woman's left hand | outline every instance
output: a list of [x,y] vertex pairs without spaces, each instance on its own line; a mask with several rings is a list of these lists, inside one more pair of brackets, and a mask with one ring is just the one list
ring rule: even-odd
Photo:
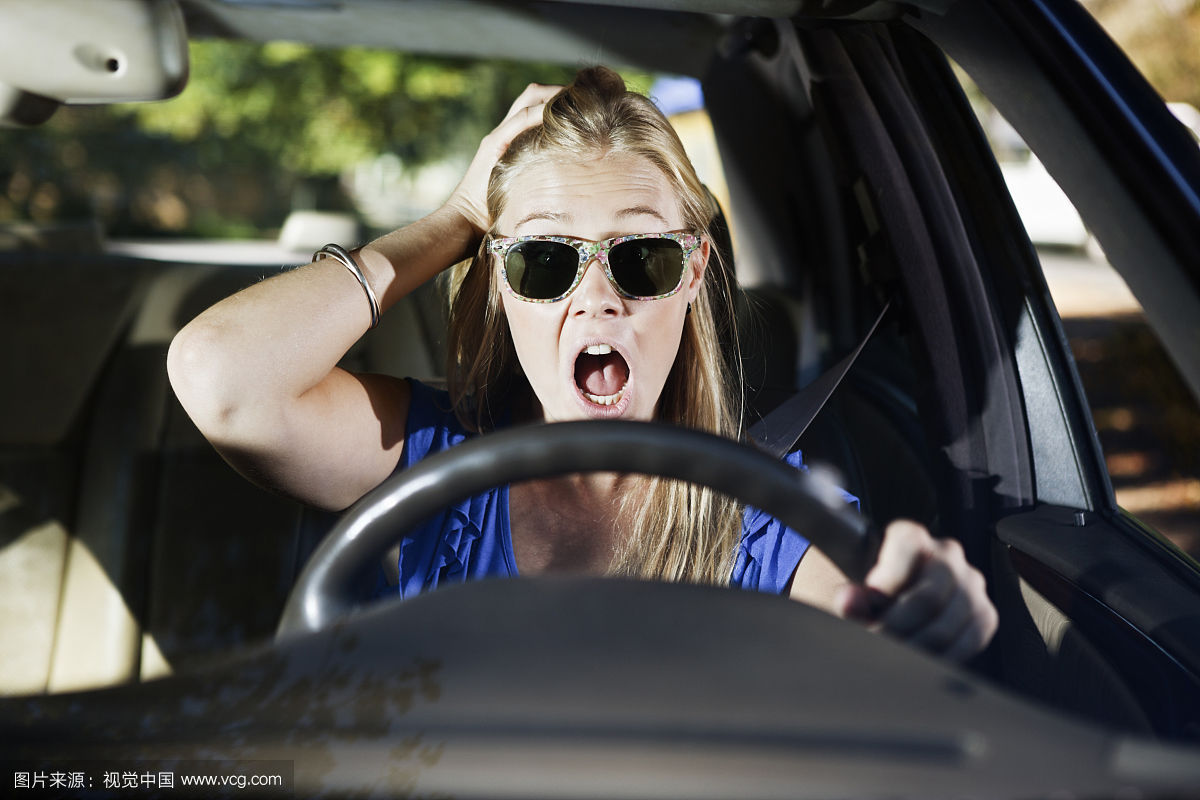
[[833,611],[841,616],[862,621],[902,640],[954,661],[964,661],[982,650],[997,630],[998,615],[987,594],[984,576],[968,563],[958,541],[951,539],[934,539],[924,526],[907,520],[897,520],[887,526],[877,562],[862,584],[846,584],[835,594]]

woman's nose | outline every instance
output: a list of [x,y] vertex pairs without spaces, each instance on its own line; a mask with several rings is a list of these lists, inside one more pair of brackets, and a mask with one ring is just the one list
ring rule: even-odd
[[571,296],[573,314],[584,316],[618,315],[623,307],[622,299],[608,280],[604,267],[599,258],[592,258],[586,266],[584,274],[579,285]]

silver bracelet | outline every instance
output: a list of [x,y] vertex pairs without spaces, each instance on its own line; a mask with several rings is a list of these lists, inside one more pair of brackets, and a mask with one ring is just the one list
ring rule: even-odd
[[338,244],[330,243],[315,252],[313,256],[313,262],[328,258],[334,258],[343,264],[355,277],[365,292],[370,305],[371,319],[370,328],[377,327],[380,315],[378,300],[364,273],[348,252]]

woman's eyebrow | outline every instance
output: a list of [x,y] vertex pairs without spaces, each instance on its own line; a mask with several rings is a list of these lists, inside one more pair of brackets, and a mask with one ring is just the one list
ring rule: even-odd
[[514,229],[536,220],[543,220],[553,222],[563,222],[569,220],[569,215],[561,212],[545,211],[534,211],[522,218],[514,225]]
[[640,216],[651,216],[656,218],[664,225],[668,224],[666,218],[655,208],[648,206],[634,206],[618,211],[616,215],[618,218],[622,218]]

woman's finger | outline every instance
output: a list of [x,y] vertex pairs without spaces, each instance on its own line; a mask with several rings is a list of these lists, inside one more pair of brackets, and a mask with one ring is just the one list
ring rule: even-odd
[[520,108],[506,117],[484,140],[489,146],[489,158],[494,161],[499,159],[518,135],[542,122],[544,110],[549,100],[547,100]]
[[914,580],[933,549],[933,539],[925,528],[917,523],[905,520],[897,520],[887,525],[876,563],[869,572],[864,581],[865,585],[889,597],[895,597]]
[[919,578],[902,591],[893,601],[879,620],[883,629],[900,638],[907,638],[922,630],[934,622],[953,599],[957,588],[954,572],[944,563],[931,559],[923,567]]
[[936,654],[944,653],[962,637],[966,629],[973,621],[973,611],[971,602],[963,593],[955,592],[953,596],[939,609],[939,613],[907,638],[908,643]]
[[563,87],[555,85],[530,84],[514,102],[505,118],[484,138],[468,171],[478,173],[475,178],[476,183],[481,181],[486,187],[486,180],[496,162],[504,155],[512,141],[523,132],[541,123],[546,105]]
[[514,100],[505,116],[505,120],[532,106],[542,106],[563,89],[562,85],[547,85],[530,83]]
[[940,654],[946,659],[957,662],[963,662],[982,651],[996,632],[998,625],[998,615],[992,603],[988,602],[984,605],[973,609],[972,622],[963,628],[955,641]]
[[465,174],[446,204],[470,223],[480,235],[488,229],[489,221],[486,205],[486,194],[489,177],[496,163],[504,154],[513,140],[524,131],[541,122],[546,103],[562,89],[558,86],[530,84],[514,102],[504,120],[483,139]]
[[564,87],[557,85],[530,84],[514,101],[505,117],[492,133],[500,146],[499,157],[515,137],[525,130],[540,123],[546,106]]
[[[950,660],[963,661],[981,651],[994,635],[998,625],[998,615],[987,594],[986,582],[981,573],[970,566],[961,547],[955,540],[937,540],[916,584],[901,595],[889,612],[893,617],[885,615],[883,627],[913,644]],[[931,602],[937,589],[924,589],[927,584],[935,586],[947,580],[951,589],[939,606]],[[923,594],[927,599],[909,605],[908,600]],[[921,620],[919,616],[932,608],[937,610]],[[902,606],[906,616],[901,615]]]

